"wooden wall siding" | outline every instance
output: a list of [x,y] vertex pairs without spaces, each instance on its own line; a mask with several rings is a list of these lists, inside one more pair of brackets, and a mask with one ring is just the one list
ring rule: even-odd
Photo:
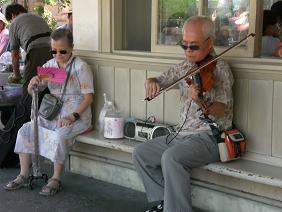
[[115,97],[114,101],[117,108],[125,117],[128,117],[129,116],[131,111],[130,108],[130,69],[128,68],[115,68],[115,85],[114,89]]
[[179,104],[180,94],[178,89],[173,89],[171,90],[170,90],[164,94],[164,123],[170,124],[173,125],[177,124],[179,121]]
[[130,109],[131,111],[130,115],[133,117],[140,119],[146,119],[147,108],[146,107],[146,102],[142,101],[142,100],[145,96],[144,83],[146,79],[146,70],[131,69],[131,90],[130,99],[131,105]]
[[[161,95],[160,95],[154,99],[148,102],[147,103],[147,118],[151,116],[155,116],[157,122],[159,122],[163,123],[164,119],[164,97],[162,93]],[[148,72],[147,74],[147,78],[155,77],[159,75],[161,73],[159,72]],[[144,90],[144,87],[143,88]]]
[[[114,100],[114,67],[110,66],[100,66],[99,64],[98,68],[94,74],[95,89],[96,91],[94,99],[94,108],[95,112],[94,119],[98,120],[99,115],[100,111],[104,104],[104,99],[103,94],[105,93],[107,94],[107,98],[112,101]],[[98,122],[95,123],[98,124]]]
[[249,88],[248,119],[248,126],[247,130],[249,139],[250,140],[248,150],[252,152],[264,154],[271,155],[271,147],[270,143],[272,134],[272,109],[273,87],[273,81],[267,80],[249,80]]
[[274,94],[273,101],[274,99],[273,108],[273,128],[272,147],[272,155],[276,157],[282,157],[282,109],[281,111],[282,103],[282,82],[274,82]]
[[248,101],[249,93],[248,84],[248,80],[246,79],[236,79],[233,86],[234,104],[234,116],[233,120],[235,125],[239,127],[244,133],[246,133],[248,125],[248,110],[245,108],[248,108]]
[[[235,80],[233,89],[234,93],[234,121],[236,125],[246,133],[248,140],[248,149],[250,155],[255,154],[263,159],[265,157],[271,157],[276,160],[282,157],[282,113],[280,110],[282,103],[282,72],[273,69],[269,70],[265,69],[255,69],[248,64],[237,64],[232,69],[234,74]],[[95,85],[96,91],[94,107],[95,113],[95,120],[97,120],[99,113],[104,101],[102,94],[107,93],[108,97],[114,101],[119,110],[121,110],[125,116],[130,116],[142,119],[145,119],[154,114],[158,121],[170,124],[174,124],[178,123],[179,117],[179,94],[178,90],[172,90],[161,95],[151,102],[143,102],[142,100],[145,96],[144,82],[146,78],[156,76],[166,69],[168,69],[171,64],[158,63],[154,62],[139,63],[135,61],[115,59],[108,60],[100,57],[96,58],[87,57],[86,60],[95,70]],[[279,67],[269,66],[275,69]]]

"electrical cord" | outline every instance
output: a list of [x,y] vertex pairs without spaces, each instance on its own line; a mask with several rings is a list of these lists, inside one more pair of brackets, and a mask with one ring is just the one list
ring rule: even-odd
[[186,115],[184,121],[179,129],[176,133],[174,137],[169,141],[168,142],[168,138],[170,135],[169,133],[166,138],[166,143],[167,145],[171,143],[179,134],[182,130],[186,121],[187,120],[189,111],[191,106],[192,100],[192,98],[189,103],[189,105],[187,109]]

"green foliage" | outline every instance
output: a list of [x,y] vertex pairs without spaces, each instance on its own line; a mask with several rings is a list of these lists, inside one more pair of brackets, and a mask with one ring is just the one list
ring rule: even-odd
[[[63,8],[71,5],[71,0],[57,0],[58,3],[60,7],[61,10]],[[54,0],[52,1],[56,1],[56,0]]]
[[184,18],[185,19],[191,16],[196,15],[197,15],[198,11],[196,8],[197,8],[197,4],[199,3],[199,0],[159,0],[159,8],[162,18],[177,18],[180,16]]
[[51,29],[54,29],[56,27],[57,23],[55,19],[51,17],[53,16],[52,15],[51,11],[46,8],[45,9],[43,5],[38,5],[40,6],[37,6],[33,8],[34,12],[35,12],[42,17],[43,17],[43,18],[47,23]]
[[7,3],[10,3],[10,0],[0,0],[0,4],[1,6]]
[[71,1],[69,0],[42,0],[42,5],[37,6],[32,9],[38,14],[44,18],[44,19],[48,24],[51,29],[53,29],[56,27],[57,23],[55,19],[53,17],[52,19],[52,14],[50,10],[49,10],[45,7],[44,7],[45,5],[54,6],[58,4],[61,9],[63,8],[71,5]]
[[[71,5],[71,0],[41,0],[42,4],[33,8],[32,10],[39,15],[44,18],[44,19],[48,24],[51,29],[53,29],[56,27],[57,23],[55,19],[53,17],[52,19],[52,14],[50,10],[49,10],[44,6],[47,5],[52,6],[59,5],[60,9],[62,9]],[[14,2],[13,0],[0,0],[0,9],[3,5],[8,4]],[[29,0],[24,0],[24,5],[27,9],[28,8],[29,2]]]
[[1,8],[6,4],[10,3],[12,1],[8,0],[0,0],[0,8]]

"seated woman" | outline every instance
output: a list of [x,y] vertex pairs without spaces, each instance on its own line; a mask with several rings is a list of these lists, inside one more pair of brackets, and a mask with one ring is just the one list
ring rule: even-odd
[[269,10],[264,10],[263,23],[263,34],[262,41],[261,56],[279,56],[278,52],[281,47],[281,42],[278,37],[280,32],[280,28],[279,23],[275,15]]
[[[61,173],[63,169],[64,162],[69,151],[74,142],[77,135],[82,133],[88,129],[91,125],[91,110],[90,106],[93,100],[93,95],[94,91],[93,84],[93,76],[90,68],[83,60],[72,55],[73,47],[73,37],[71,31],[66,29],[56,29],[51,35],[51,52],[54,58],[47,62],[43,67],[53,67],[65,69],[70,75],[65,94],[63,98],[63,105],[61,110],[57,117],[53,120],[49,121],[39,116],[38,120],[39,130],[39,136],[40,154],[48,158],[54,162],[54,172],[52,178],[49,180],[47,185],[43,187],[40,193],[42,195],[53,195],[62,189],[61,180]],[[19,130],[15,147],[15,152],[19,154],[20,162],[20,173],[15,179],[3,187],[7,190],[15,190],[27,186],[29,177],[31,160],[31,154],[34,151],[31,130],[32,126],[30,121]],[[31,79],[28,88],[29,95],[31,94],[33,85],[38,84],[40,89],[48,86],[51,93],[59,97],[61,96],[64,84],[60,84],[51,82],[41,81],[38,75]]]

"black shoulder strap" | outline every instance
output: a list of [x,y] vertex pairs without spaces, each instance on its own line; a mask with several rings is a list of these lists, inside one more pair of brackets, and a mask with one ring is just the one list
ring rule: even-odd
[[27,51],[27,49],[30,43],[35,40],[42,37],[49,37],[51,34],[51,32],[47,32],[43,33],[40,33],[33,36],[28,40],[25,46],[25,51]]
[[70,68],[69,72],[68,72],[66,81],[64,85],[63,93],[62,94],[61,99],[62,101],[65,94],[68,81],[71,73],[72,69],[71,67],[73,62],[75,59],[75,57],[73,57],[73,58],[70,64],[69,63]]

